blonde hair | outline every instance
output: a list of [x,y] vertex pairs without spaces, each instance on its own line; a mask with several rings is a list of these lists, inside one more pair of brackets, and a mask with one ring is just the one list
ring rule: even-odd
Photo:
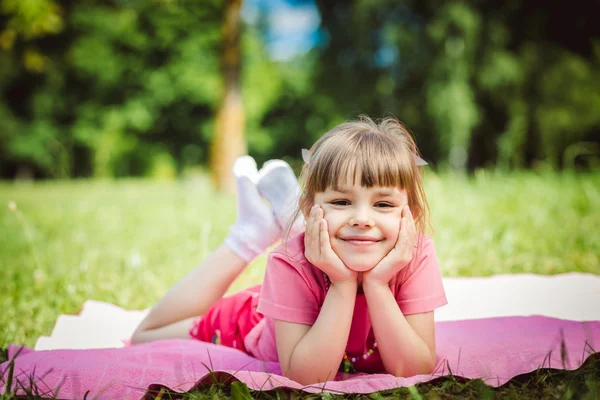
[[[417,231],[424,234],[427,227],[431,227],[429,219],[429,209],[422,183],[420,167],[416,165],[414,155],[420,155],[413,137],[400,121],[389,116],[377,122],[364,115],[357,121],[346,122],[335,127],[323,135],[311,148],[308,153],[309,160],[303,166],[300,179],[303,185],[303,189],[298,200],[298,207],[291,221],[295,221],[300,212],[306,216],[313,205],[315,194],[331,188],[336,189],[342,184],[348,183],[347,178],[352,176],[352,183],[367,187],[379,186],[386,187],[395,187],[406,190],[410,209],[414,218]],[[289,237],[290,225],[287,232]]]

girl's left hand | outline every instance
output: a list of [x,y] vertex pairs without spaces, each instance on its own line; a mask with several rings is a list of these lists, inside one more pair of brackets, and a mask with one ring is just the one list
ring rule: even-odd
[[416,239],[416,230],[412,214],[407,204],[403,209],[400,224],[400,229],[397,241],[395,245],[390,251],[375,267],[368,271],[363,272],[363,283],[373,283],[387,286],[393,277],[412,260],[414,247]]

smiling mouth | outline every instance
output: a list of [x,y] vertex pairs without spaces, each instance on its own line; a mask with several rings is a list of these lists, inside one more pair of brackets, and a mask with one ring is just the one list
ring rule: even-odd
[[378,240],[370,238],[339,238],[343,241],[350,244],[357,246],[368,246],[376,244],[381,241],[379,240]]

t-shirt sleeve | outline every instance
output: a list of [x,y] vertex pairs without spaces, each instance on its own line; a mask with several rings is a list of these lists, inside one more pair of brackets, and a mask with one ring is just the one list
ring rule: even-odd
[[304,268],[295,265],[286,257],[279,253],[273,252],[269,256],[257,310],[261,314],[276,319],[291,322],[310,325],[314,324],[319,314],[319,308],[316,284]]
[[401,271],[396,290],[396,300],[403,314],[414,314],[428,312],[447,304],[447,300],[438,263],[434,244],[430,237],[423,236],[420,250],[415,252],[415,259]]

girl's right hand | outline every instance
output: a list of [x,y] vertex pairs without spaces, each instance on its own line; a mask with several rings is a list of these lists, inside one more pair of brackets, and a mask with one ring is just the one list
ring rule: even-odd
[[349,269],[341,260],[331,247],[327,226],[327,222],[324,218],[323,211],[319,205],[314,205],[311,209],[307,222],[304,241],[305,243],[305,256],[309,262],[322,271],[328,276],[332,284],[351,282],[357,282],[358,272]]

